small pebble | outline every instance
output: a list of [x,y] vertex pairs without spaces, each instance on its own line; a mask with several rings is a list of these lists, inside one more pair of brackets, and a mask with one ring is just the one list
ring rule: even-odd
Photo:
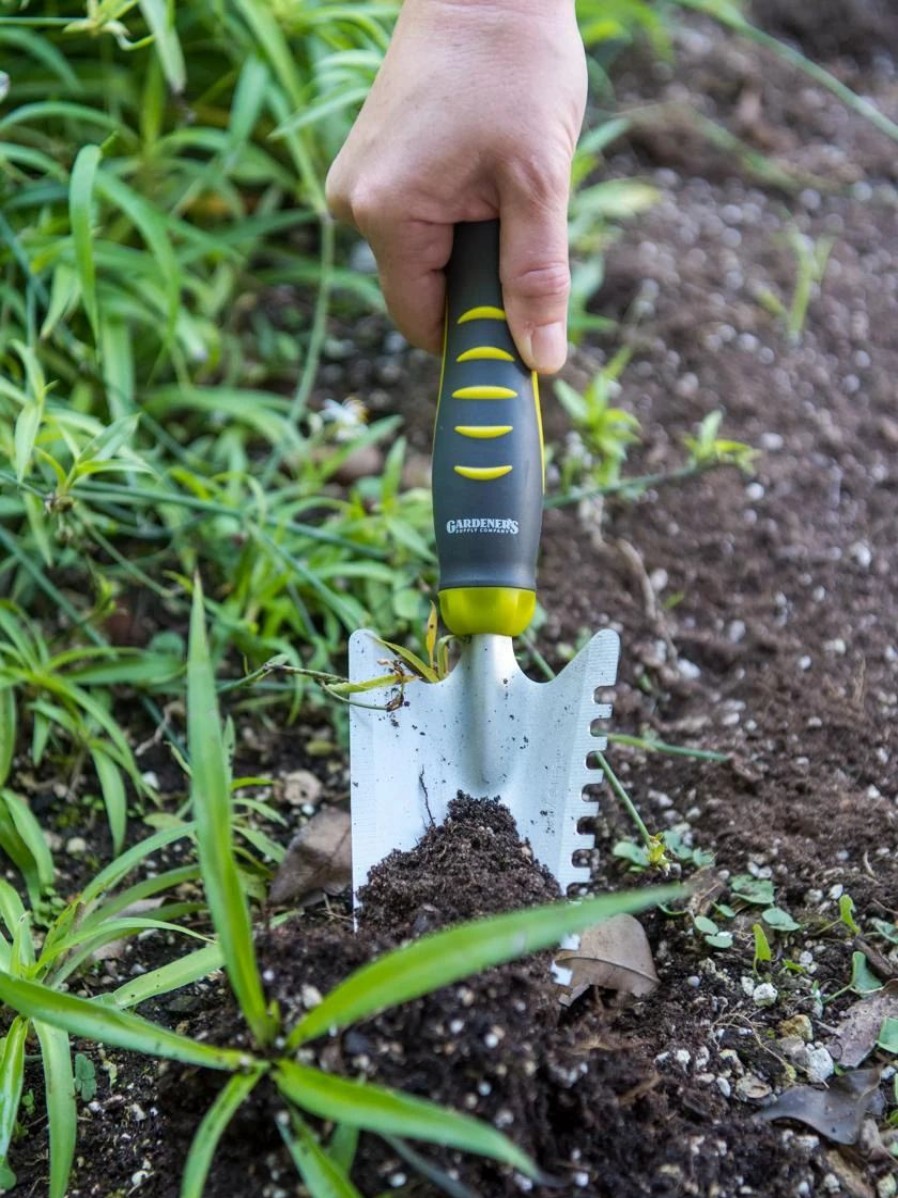
[[768,982],[764,982],[756,986],[752,993],[752,999],[756,1006],[764,1008],[773,1006],[776,1002],[778,998],[778,992],[773,984]]

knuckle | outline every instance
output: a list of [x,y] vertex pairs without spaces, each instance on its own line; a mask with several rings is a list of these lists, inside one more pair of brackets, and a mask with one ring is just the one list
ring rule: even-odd
[[513,273],[504,283],[513,290],[520,300],[567,303],[571,284],[569,267],[567,261],[556,261],[534,265],[525,265]]

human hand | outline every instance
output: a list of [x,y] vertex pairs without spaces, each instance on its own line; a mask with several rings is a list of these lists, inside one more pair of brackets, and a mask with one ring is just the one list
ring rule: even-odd
[[567,212],[571,162],[585,109],[586,65],[572,0],[405,0],[385,60],[360,114],[327,179],[328,204],[336,217],[355,225],[370,244],[377,261],[386,304],[397,326],[412,344],[439,353],[443,334],[445,278],[455,223],[500,218],[501,224],[500,269],[504,304],[513,340],[528,366],[546,374],[559,370],[567,355],[567,304],[570,287],[567,238]]

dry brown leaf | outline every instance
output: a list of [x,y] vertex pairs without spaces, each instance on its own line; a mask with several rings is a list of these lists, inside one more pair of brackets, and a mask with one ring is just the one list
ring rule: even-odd
[[329,806],[321,808],[300,830],[291,843],[270,888],[269,902],[279,905],[291,902],[302,902],[321,892],[332,895],[339,894],[349,886],[351,881],[351,829],[349,812],[343,809]]
[[888,1018],[898,1018],[898,980],[892,980],[881,989],[869,994],[849,1008],[835,1030],[841,1050],[837,1058],[839,1064],[848,1068],[854,1068],[860,1064],[875,1046],[884,1020]]
[[578,949],[560,951],[556,956],[556,965],[571,972],[568,1001],[572,1001],[590,985],[614,990],[639,997],[649,995],[659,983],[646,933],[638,920],[631,915],[621,914],[610,918],[588,929],[581,935]]
[[882,1104],[879,1088],[881,1069],[869,1068],[844,1074],[832,1080],[826,1089],[809,1086],[797,1086],[785,1091],[770,1105],[757,1113],[766,1120],[791,1119],[806,1124],[833,1142],[846,1145],[856,1143],[866,1114]]

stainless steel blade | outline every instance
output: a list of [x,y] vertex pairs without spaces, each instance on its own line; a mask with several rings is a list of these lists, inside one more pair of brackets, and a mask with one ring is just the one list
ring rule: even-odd
[[[438,683],[416,682],[405,685],[401,705],[391,712],[353,704],[350,715],[353,888],[355,896],[373,867],[394,849],[410,850],[430,825],[444,821],[449,803],[460,792],[475,798],[498,798],[513,814],[521,837],[529,839],[536,859],[553,873],[562,888],[588,881],[589,868],[573,865],[574,852],[592,847],[591,837],[578,833],[578,821],[594,813],[597,805],[584,797],[584,788],[601,779],[587,757],[607,744],[594,725],[610,717],[611,705],[596,702],[596,691],[615,684],[619,651],[619,635],[608,630],[598,633],[552,682],[533,682],[518,668],[510,638],[488,635],[471,637],[451,674]],[[382,675],[389,652],[373,632],[361,629],[350,637],[350,679],[360,683]],[[364,698],[377,703],[375,691]]]

